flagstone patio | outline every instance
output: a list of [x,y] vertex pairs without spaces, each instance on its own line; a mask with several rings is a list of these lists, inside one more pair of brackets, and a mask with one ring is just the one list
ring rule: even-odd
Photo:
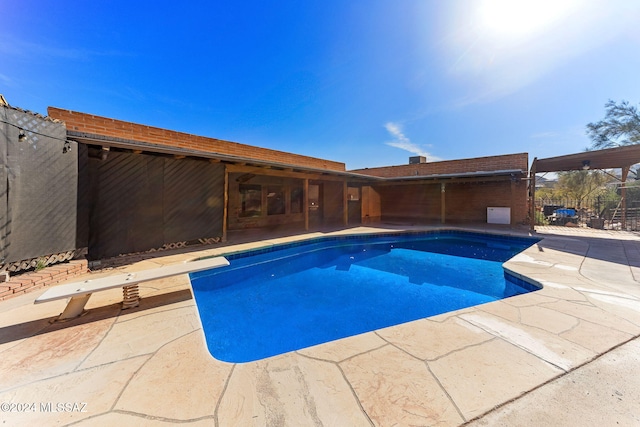
[[[197,426],[379,426],[533,425],[617,425],[640,425],[640,263],[640,236],[633,233],[543,226],[536,235],[544,239],[506,263],[508,270],[544,285],[539,291],[359,335],[250,363],[234,364],[218,361],[208,353],[187,275],[141,284],[142,303],[136,309],[120,310],[121,292],[118,288],[93,295],[88,304],[88,315],[63,323],[49,323],[64,309],[65,301],[32,305],[40,291],[0,302],[0,420],[2,425],[139,425],[159,426],[180,423]],[[310,233],[150,258],[96,273],[94,277],[167,265],[199,257],[326,234]],[[388,232],[390,227],[361,227],[337,233]],[[521,235],[523,231],[501,228],[496,232]]]

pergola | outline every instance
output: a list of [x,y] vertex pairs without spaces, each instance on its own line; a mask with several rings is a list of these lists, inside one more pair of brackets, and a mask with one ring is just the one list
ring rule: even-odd
[[587,151],[579,153],[542,159],[534,158],[530,171],[530,205],[531,229],[533,232],[535,225],[535,173],[599,169],[622,169],[621,185],[622,223],[623,228],[625,227],[626,217],[626,190],[625,185],[630,168],[635,164],[640,163],[640,144],[593,151]]

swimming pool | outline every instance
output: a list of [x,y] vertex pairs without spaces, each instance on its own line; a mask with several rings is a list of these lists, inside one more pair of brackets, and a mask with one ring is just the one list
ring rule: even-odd
[[225,255],[230,263],[228,267],[190,274],[195,298],[210,353],[217,359],[235,363],[252,361],[342,338],[536,290],[535,286],[506,274],[501,263],[533,244],[537,239],[463,232],[441,231],[431,233],[328,237],[252,251]]

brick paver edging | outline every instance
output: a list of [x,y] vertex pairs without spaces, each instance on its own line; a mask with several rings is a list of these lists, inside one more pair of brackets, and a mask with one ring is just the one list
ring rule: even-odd
[[41,270],[32,272],[25,273],[12,277],[6,282],[0,282],[0,301],[4,300],[29,292],[59,283],[88,272],[88,264],[87,260],[72,260],[66,262],[47,267]]

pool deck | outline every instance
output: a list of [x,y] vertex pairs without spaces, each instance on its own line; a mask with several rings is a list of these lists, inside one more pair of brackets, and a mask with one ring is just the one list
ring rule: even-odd
[[[215,360],[208,352],[186,274],[141,285],[142,304],[136,309],[120,310],[121,292],[118,288],[92,295],[86,316],[63,323],[49,323],[64,309],[65,301],[32,305],[42,290],[0,302],[0,425],[113,425],[162,426],[177,423],[198,426],[357,426],[556,425],[563,426],[640,425],[640,237],[637,233],[542,226],[535,235],[544,239],[507,263],[506,267],[545,286],[539,291],[359,335],[254,362],[233,364]],[[228,245],[146,259],[93,274],[94,277],[146,269],[230,251]],[[324,232],[237,244],[233,251],[327,234]],[[361,227],[336,233],[389,232],[389,227],[371,228]],[[481,227],[476,230],[521,235],[522,231]],[[435,229],[439,227],[392,227],[396,229]]]

